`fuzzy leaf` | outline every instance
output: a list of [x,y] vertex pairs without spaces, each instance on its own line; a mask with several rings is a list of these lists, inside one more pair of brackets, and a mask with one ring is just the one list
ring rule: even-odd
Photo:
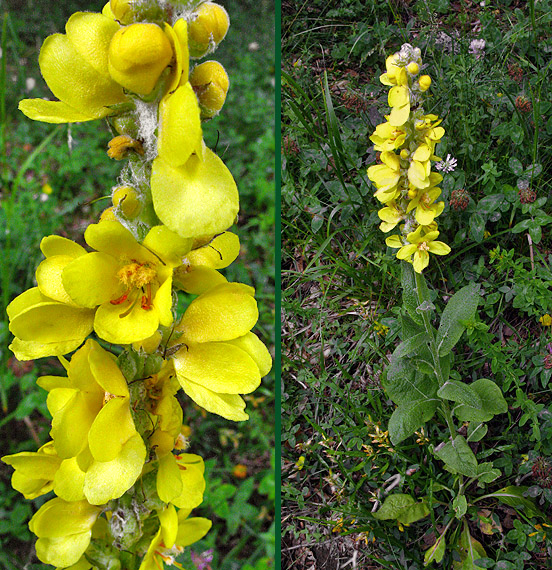
[[480,542],[475,539],[470,535],[468,525],[465,523],[459,542],[460,557],[460,561],[453,560],[453,568],[460,570],[479,570],[479,566],[475,565],[475,561],[486,556],[486,552]]
[[[419,304],[418,296],[416,286],[416,280],[412,264],[405,262],[401,264],[401,280],[403,304],[409,315],[417,324],[422,325],[423,321],[422,315],[417,312],[416,310]],[[420,275],[423,289],[422,295],[425,299],[429,298],[429,292],[424,278]]]
[[459,435],[452,441],[448,441],[436,454],[450,469],[469,477],[477,477],[477,461],[473,452],[463,437]]
[[483,408],[481,399],[475,391],[471,389],[471,387],[465,383],[453,380],[449,380],[438,390],[437,395],[442,398],[470,406],[479,409]]
[[488,428],[486,424],[481,422],[470,422],[467,433],[467,442],[475,442],[479,441],[487,434]]
[[467,501],[464,495],[459,495],[454,498],[452,505],[455,512],[455,517],[460,520],[466,514],[467,510]]
[[482,378],[470,384],[470,388],[477,393],[481,400],[482,406],[478,408],[464,404],[455,407],[453,411],[457,418],[461,421],[467,421],[482,422],[490,420],[494,415],[507,412],[508,407],[500,389],[492,380]]
[[411,403],[417,400],[425,400],[435,398],[438,387],[437,380],[433,377],[428,376],[416,370],[417,366],[416,361],[407,358],[395,359],[392,356],[390,364],[386,371],[386,377],[384,383],[384,387],[389,397],[398,405],[405,403]]
[[448,354],[456,344],[467,326],[463,323],[474,319],[479,299],[478,291],[475,284],[471,283],[458,291],[448,302],[442,314],[436,340],[439,354],[441,356]]
[[493,462],[485,462],[477,466],[477,475],[479,483],[489,483],[500,477],[501,473],[500,469],[493,468]]
[[395,409],[388,423],[389,436],[393,445],[396,445],[411,435],[424,424],[432,418],[439,402],[437,399],[421,399],[401,404]]
[[419,520],[428,515],[430,511],[428,505],[424,501],[420,502],[416,502],[414,498],[409,495],[400,493],[396,493],[388,496],[378,511],[374,513],[374,517],[379,520],[396,520],[404,524],[410,524]]

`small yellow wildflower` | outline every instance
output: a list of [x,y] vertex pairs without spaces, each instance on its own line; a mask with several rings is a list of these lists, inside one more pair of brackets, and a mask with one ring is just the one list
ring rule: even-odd
[[544,326],[551,326],[552,324],[552,317],[549,313],[546,314],[539,318],[539,322]]

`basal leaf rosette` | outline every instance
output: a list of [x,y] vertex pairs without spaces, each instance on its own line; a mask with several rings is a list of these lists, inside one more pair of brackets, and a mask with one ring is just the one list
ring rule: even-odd
[[37,286],[16,297],[7,308],[10,323],[9,327],[15,338],[10,347],[18,359],[22,361],[48,356],[58,356],[69,353],[80,346],[93,329],[94,317],[94,310],[75,303],[64,289],[61,276],[64,268],[75,259],[86,254],[86,250],[71,240],[58,236],[47,236],[41,242],[41,249],[46,258],[38,267],[36,273]]
[[130,396],[126,380],[116,364],[115,357],[103,349],[94,340],[89,340],[73,356],[67,370],[68,377],[45,376],[39,379],[38,384],[49,392],[47,404],[53,418],[51,433],[57,455],[63,460],[54,478],[54,491],[60,497],[68,501],[77,501],[85,499],[91,504],[101,505],[121,496],[132,486],[140,475],[146,458],[146,447],[135,427],[130,408]]
[[271,357],[265,346],[251,330],[259,317],[253,288],[239,283],[223,283],[212,288],[192,301],[175,329],[180,336],[173,343],[181,348],[172,356],[177,377],[185,393],[200,406],[206,410],[234,421],[246,420],[245,403],[240,394],[252,393],[259,385],[262,377],[268,373],[271,367]]
[[199,517],[189,517],[191,510],[187,509],[180,509],[177,513],[173,506],[169,505],[165,513],[159,516],[160,526],[151,542],[138,570],[158,570],[163,567],[163,563],[170,565],[176,565],[175,559],[183,552],[185,547],[197,542],[206,535],[212,525],[210,520]]
[[52,92],[59,101],[48,101],[41,99],[27,99],[20,102],[19,109],[31,119],[52,123],[79,122],[103,118],[111,113],[111,106],[124,102],[127,98],[122,87],[111,77],[108,67],[108,53],[111,40],[120,28],[119,24],[110,18],[98,13],[77,12],[71,16],[66,25],[66,34],[54,34],[45,39],[40,52],[39,61],[41,73]]
[[120,344],[129,344],[149,338],[157,331],[159,325],[168,326],[172,324],[172,271],[181,263],[181,259],[190,249],[193,241],[180,238],[163,226],[157,226],[151,229],[142,243],[137,242],[131,232],[115,221],[105,221],[89,226],[85,232],[85,240],[95,251],[76,258],[64,267],[62,274],[63,286],[72,300],[82,306],[93,309],[97,307],[94,320],[94,328],[98,336],[109,342]]
[[59,568],[67,568],[78,562],[90,544],[92,529],[102,511],[100,507],[94,506],[85,501],[67,502],[60,498],[54,498],[43,505],[35,514],[29,523],[29,528],[38,538],[36,545],[36,554],[42,562],[53,565]]

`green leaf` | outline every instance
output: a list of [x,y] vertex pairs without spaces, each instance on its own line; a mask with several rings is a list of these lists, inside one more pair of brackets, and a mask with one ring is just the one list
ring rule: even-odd
[[477,478],[480,483],[489,483],[501,476],[501,472],[499,469],[493,468],[493,462],[484,462],[486,463],[479,464],[477,468]]
[[517,158],[513,157],[511,157],[508,162],[508,164],[511,170],[516,176],[520,176],[521,175],[523,171],[523,167],[521,162]]
[[438,388],[436,377],[428,376],[416,370],[416,360],[407,358],[397,359],[391,358],[391,362],[387,368],[383,385],[388,395],[394,403],[400,406],[402,404],[420,400],[427,400],[434,399]]
[[477,287],[472,282],[458,291],[448,302],[442,314],[436,340],[438,348],[439,355],[443,356],[449,353],[459,340],[466,327],[464,323],[474,320],[479,300],[479,296]]
[[443,447],[436,451],[436,455],[445,463],[447,467],[454,471],[469,477],[476,477],[477,473],[477,461],[473,452],[465,440],[461,435],[457,435],[453,441],[448,441]]
[[482,215],[476,212],[470,216],[469,223],[469,230],[471,235],[475,241],[479,243],[483,241],[484,235],[485,225],[485,221]]
[[419,350],[421,345],[423,344],[427,345],[429,342],[429,337],[425,331],[416,335],[405,340],[398,345],[393,354],[394,357],[399,358],[410,355],[411,353]]
[[535,517],[544,518],[543,514],[535,505],[533,500],[523,496],[528,487],[524,486],[509,486],[485,496],[487,498],[497,498],[500,502],[517,509],[523,509],[528,517]]
[[429,515],[430,509],[425,501],[416,502],[414,498],[409,495],[400,493],[396,493],[387,497],[379,510],[373,516],[379,520],[396,520],[403,524],[410,524],[419,520]]
[[396,493],[386,497],[380,509],[373,514],[374,517],[379,520],[396,520],[402,511],[406,508],[416,503],[415,499],[409,495],[400,493]]
[[465,495],[459,495],[454,498],[452,505],[455,512],[455,517],[460,520],[467,512],[467,501]]
[[437,392],[437,396],[444,399],[463,404],[480,409],[482,408],[482,403],[481,399],[475,391],[468,385],[459,381],[449,379]]
[[476,560],[486,557],[486,553],[480,542],[475,539],[470,535],[468,526],[466,522],[464,522],[464,527],[459,540],[459,547],[460,561],[453,560],[453,568],[461,570],[479,570],[479,567],[475,563]]
[[433,546],[432,546],[425,552],[424,557],[424,565],[426,566],[433,562],[440,563],[444,557],[446,546],[445,535],[444,533],[439,536]]
[[389,438],[393,445],[396,445],[411,435],[424,424],[432,418],[436,410],[439,400],[435,399],[425,399],[412,401],[399,405],[394,411],[388,423]]
[[477,212],[481,214],[490,214],[494,212],[499,209],[505,198],[503,194],[492,194],[484,197],[478,202],[477,207]]
[[479,441],[487,434],[488,428],[486,424],[482,422],[470,422],[467,433],[467,442],[475,442]]
[[514,144],[519,146],[522,142],[524,137],[524,133],[522,127],[519,125],[512,123],[510,123],[510,137]]
[[470,388],[478,394],[481,400],[482,406],[478,408],[464,404],[454,407],[453,412],[460,421],[467,421],[482,422],[490,420],[494,415],[507,412],[508,406],[504,398],[500,389],[492,380],[483,378],[477,380],[470,385]]

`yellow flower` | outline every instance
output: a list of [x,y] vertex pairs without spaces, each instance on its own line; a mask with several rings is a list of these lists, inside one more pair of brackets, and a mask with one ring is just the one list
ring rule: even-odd
[[69,501],[87,499],[90,504],[100,505],[123,495],[134,483],[141,473],[146,455],[146,450],[143,440],[137,432],[131,415],[129,390],[126,381],[111,354],[100,347],[95,341],[89,340],[73,357],[68,367],[68,378],[48,376],[39,379],[38,384],[49,392],[47,403],[53,418],[51,434],[57,455],[64,459],[54,479],[54,489],[57,495]]
[[175,562],[175,558],[183,552],[184,548],[200,540],[209,530],[212,524],[208,519],[197,517],[188,518],[191,511],[187,509],[180,509],[176,515],[174,507],[170,504],[164,513],[160,513],[160,527],[153,539],[138,570],[158,570],[163,567],[163,564],[172,565],[182,568],[180,564]]
[[39,449],[38,452],[23,452],[2,457],[1,460],[5,463],[12,466],[15,470],[12,476],[12,487],[23,494],[26,499],[33,499],[46,493],[53,489],[54,484],[53,481],[62,461],[57,455],[52,442],[48,442]]
[[92,533],[92,529],[102,509],[91,505],[85,501],[67,502],[59,498],[54,498],[43,505],[35,514],[29,523],[29,528],[38,538],[36,545],[36,554],[42,562],[62,568],[66,568],[77,563],[89,545]]
[[[387,122],[377,125],[375,132],[370,136],[370,140],[374,143],[374,149],[377,151],[392,151],[399,148],[404,144],[406,137],[406,132],[399,126],[393,126],[388,120]],[[389,120],[389,115],[385,117]]]
[[42,239],[40,247],[46,258],[38,267],[36,273],[37,287],[28,290],[13,300],[7,308],[11,332],[16,336],[10,347],[19,360],[29,360],[46,356],[59,356],[71,352],[80,346],[84,340],[93,331],[94,311],[79,305],[72,300],[64,289],[61,277],[63,269],[72,261],[87,253],[80,245],[59,236],[49,236]]
[[435,218],[441,214],[444,208],[444,202],[435,203],[435,199],[441,194],[441,190],[436,187],[432,187],[424,191],[420,190],[410,202],[407,208],[407,213],[416,208],[415,218],[418,223],[424,226],[431,224]]
[[103,339],[116,344],[131,344],[151,337],[160,325],[169,326],[172,322],[172,272],[191,247],[191,241],[180,238],[163,226],[157,226],[151,229],[142,244],[138,243],[131,233],[118,222],[103,221],[98,224],[89,225],[85,233],[85,241],[97,251],[76,258],[64,267],[62,275],[63,286],[72,300],[82,306],[92,308],[98,307],[94,321],[95,332]]
[[259,386],[261,379],[271,369],[271,358],[265,346],[251,330],[259,317],[253,288],[237,283],[223,283],[212,288],[192,301],[175,329],[180,335],[174,343],[182,347],[174,356],[174,364],[178,380],[187,395],[206,410],[235,421],[247,420],[249,416],[244,412],[245,404],[240,395],[252,392]]
[[408,85],[408,76],[405,68],[397,65],[396,63],[397,59],[397,54],[394,54],[386,58],[386,73],[380,76],[380,82],[385,85],[392,86],[396,85],[403,86]]
[[408,234],[406,238],[409,243],[405,246],[398,235],[391,236],[386,239],[386,243],[389,247],[396,248],[400,248],[396,255],[398,259],[406,259],[408,262],[413,255],[413,267],[416,272],[420,273],[429,265],[429,252],[439,255],[447,255],[451,250],[447,244],[439,241],[435,241],[439,234],[437,230],[428,232],[422,236],[421,233],[424,226],[419,226],[415,231]]
[[381,231],[386,232],[390,231],[401,221],[405,218],[405,214],[397,205],[395,201],[390,201],[386,207],[379,210],[378,215],[382,221],[379,227]]
[[102,14],[78,12],[71,16],[66,25],[66,34],[54,34],[45,39],[40,52],[39,61],[41,72],[48,86],[59,101],[48,101],[41,99],[25,99],[19,103],[20,110],[31,119],[52,123],[79,122],[102,118],[112,113],[111,106],[125,101],[126,97],[121,86],[111,78],[108,68],[108,50],[110,42],[120,27],[118,23]]
[[401,178],[401,169],[399,156],[392,152],[382,152],[380,158],[383,164],[373,165],[368,168],[368,176],[378,189],[374,195],[381,203],[387,203],[395,199],[399,194],[398,185]]
[[544,326],[552,326],[552,317],[550,314],[546,314],[539,318],[539,322]]

